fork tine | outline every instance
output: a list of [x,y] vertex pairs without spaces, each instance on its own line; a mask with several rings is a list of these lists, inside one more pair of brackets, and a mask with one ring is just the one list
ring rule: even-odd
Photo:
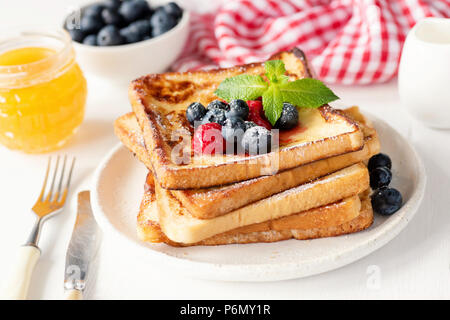
[[69,188],[70,187],[71,179],[74,167],[76,158],[74,157],[72,160],[72,162],[71,167],[69,172],[67,181],[66,186],[63,193],[62,197],[60,201],[61,204],[65,204],[64,203],[66,199]]
[[68,190],[70,185],[72,174],[75,163],[76,158],[74,157],[72,161],[72,163],[68,178],[66,188]]
[[53,177],[52,180],[50,188],[48,194],[46,198],[46,201],[50,201],[52,198],[54,185],[56,177],[58,171],[60,156],[57,156],[56,165],[54,169]]
[[59,198],[61,194],[63,179],[64,181],[66,163],[67,157],[67,155],[64,155],[63,165],[62,168],[59,181],[57,190],[54,197],[53,198],[54,201],[58,201]]
[[43,201],[46,187],[49,173],[51,161],[51,157],[48,158],[48,163],[44,180],[40,195],[39,197],[39,201]]

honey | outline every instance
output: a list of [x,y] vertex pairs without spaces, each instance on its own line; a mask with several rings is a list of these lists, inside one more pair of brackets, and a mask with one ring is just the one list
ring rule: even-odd
[[[86,81],[81,70],[75,61],[75,55],[68,35],[62,31],[55,34],[43,34],[36,32],[29,32],[0,43],[0,143],[12,149],[17,149],[29,153],[38,153],[51,151],[63,146],[74,133],[81,123],[84,116],[87,91]],[[14,47],[14,43],[20,43],[19,47]]]

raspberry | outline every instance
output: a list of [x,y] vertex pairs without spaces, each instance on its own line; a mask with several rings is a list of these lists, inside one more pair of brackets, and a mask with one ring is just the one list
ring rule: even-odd
[[263,109],[262,104],[263,103],[259,100],[250,100],[246,102],[250,109],[250,112],[255,112],[259,114],[261,113]]
[[269,130],[273,129],[272,128],[271,124],[263,117],[263,109],[262,102],[258,100],[248,100],[247,103],[249,108],[249,112],[248,121],[252,121],[258,125],[264,127]]
[[217,123],[208,123],[199,126],[195,131],[192,143],[192,146],[195,154],[211,155],[222,154],[224,149],[225,143],[221,131],[222,127]]

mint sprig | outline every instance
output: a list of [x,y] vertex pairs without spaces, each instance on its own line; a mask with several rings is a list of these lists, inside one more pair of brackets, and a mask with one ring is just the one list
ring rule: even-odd
[[288,82],[279,85],[279,89],[283,97],[283,101],[298,106],[312,108],[317,108],[332,101],[339,99],[332,91],[319,80],[310,78],[306,78]]
[[228,78],[221,82],[214,94],[228,101],[235,99],[252,100],[262,96],[265,115],[273,126],[281,115],[284,101],[290,103],[298,107],[316,108],[333,101],[340,99],[327,86],[317,79],[305,78],[293,81],[289,81],[283,61],[279,60],[273,60],[265,62],[265,76],[269,82],[266,82],[261,76],[255,75],[240,75]]
[[283,98],[278,86],[274,86],[272,85],[263,93],[262,97],[262,101],[263,107],[266,117],[272,125],[278,120],[281,115],[283,107]]
[[268,84],[261,76],[257,75],[251,75],[243,74],[229,78],[227,78],[221,82],[218,88],[216,89],[215,94],[220,97],[228,101],[234,99],[252,100],[257,98],[261,96],[268,88]]
[[[265,75],[271,83],[278,83],[279,80],[283,79],[282,76],[284,75],[286,71],[284,63],[280,60],[272,60],[265,62]],[[284,79],[287,80],[287,75],[283,77],[286,77]]]

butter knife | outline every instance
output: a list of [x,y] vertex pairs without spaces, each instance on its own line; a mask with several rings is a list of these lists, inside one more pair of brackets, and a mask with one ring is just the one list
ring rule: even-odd
[[93,216],[90,201],[90,195],[89,191],[83,191],[78,194],[78,201],[77,216],[72,236],[67,251],[66,256],[65,275],[64,286],[67,300],[83,300],[83,293],[85,289],[91,263],[95,256],[100,242],[100,234],[98,226]]

